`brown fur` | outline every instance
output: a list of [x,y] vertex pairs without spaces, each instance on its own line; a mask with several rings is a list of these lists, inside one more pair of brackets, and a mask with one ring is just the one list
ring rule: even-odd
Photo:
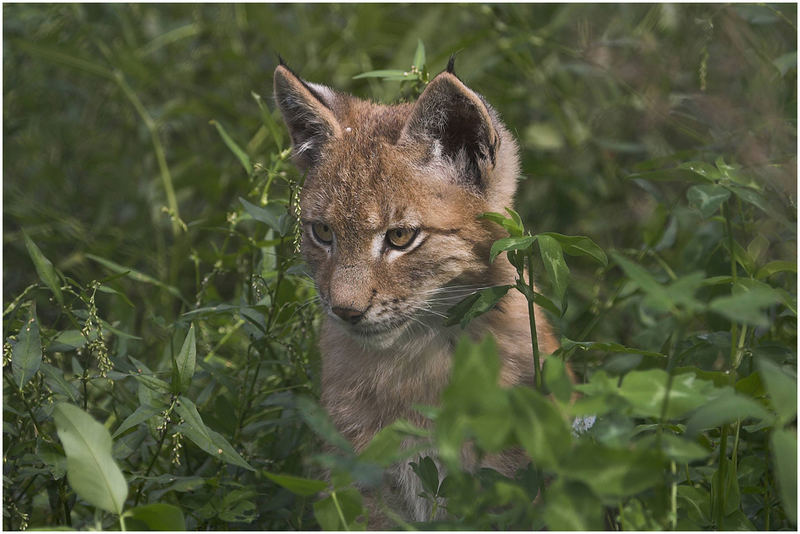
[[[360,452],[380,429],[401,417],[423,426],[428,423],[411,407],[415,404],[436,404],[448,380],[454,343],[461,333],[460,327],[443,327],[442,318],[448,308],[478,288],[514,283],[515,271],[503,255],[490,265],[488,261],[491,243],[505,234],[497,225],[476,217],[486,211],[501,212],[512,203],[519,169],[518,146],[493,109],[449,71],[441,73],[431,81],[416,103],[388,106],[367,102],[300,79],[284,66],[279,66],[274,74],[276,99],[291,133],[296,164],[308,173],[301,197],[301,217],[304,228],[302,251],[311,269],[326,314],[321,334],[322,370],[322,401],[337,427]],[[533,366],[526,299],[516,291],[510,291],[497,308],[471,322],[466,331],[476,339],[490,332],[497,341],[501,363],[501,383],[508,386],[532,382]],[[400,466],[392,473],[413,519],[427,519],[425,503],[417,497],[418,482],[406,466]],[[386,242],[387,231],[396,228],[418,229],[417,237],[407,250],[393,250]],[[550,353],[558,346],[548,324],[537,307],[537,333],[542,353]],[[510,476],[525,460],[520,454],[492,457],[486,463]],[[329,246],[313,236],[313,223],[326,224],[335,236]],[[346,319],[356,315],[362,318],[353,325]]]

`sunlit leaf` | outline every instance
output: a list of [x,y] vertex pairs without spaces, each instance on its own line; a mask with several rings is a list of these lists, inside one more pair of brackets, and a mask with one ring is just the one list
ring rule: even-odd
[[287,489],[297,495],[304,496],[311,496],[316,494],[325,489],[329,485],[323,481],[304,478],[291,475],[276,474],[264,472],[265,476],[277,484]]
[[152,503],[135,507],[126,511],[124,516],[141,522],[147,526],[149,530],[160,531],[185,531],[186,528],[184,516],[182,510],[176,506],[165,503]]
[[67,478],[71,486],[79,496],[95,507],[121,515],[128,492],[127,482],[112,456],[112,439],[107,429],[78,407],[64,403],[58,403],[54,411],[54,419],[59,437],[63,445],[67,458]]
[[31,303],[29,315],[18,334],[16,343],[13,348],[11,361],[12,365],[12,372],[14,379],[16,385],[21,389],[27,384],[40,368],[42,361],[42,346],[38,323],[36,317],[34,304]]
[[196,346],[194,324],[192,324],[189,329],[178,355],[173,360],[173,392],[178,393],[183,393],[188,389],[195,371],[196,361]]
[[22,232],[26,247],[33,263],[38,276],[52,292],[59,304],[63,304],[63,295],[60,286],[60,278],[55,268],[50,260],[44,256],[39,248],[30,238],[24,230]]
[[203,450],[212,456],[237,466],[250,470],[255,471],[238,453],[223,436],[207,427],[200,416],[194,403],[186,397],[182,397],[174,410],[183,418],[183,422],[179,426],[181,433]]
[[448,316],[444,325],[449,326],[459,323],[464,329],[470,321],[476,317],[492,309],[507,292],[513,286],[507,285],[502,286],[495,286],[478,291],[470,295],[446,311]]

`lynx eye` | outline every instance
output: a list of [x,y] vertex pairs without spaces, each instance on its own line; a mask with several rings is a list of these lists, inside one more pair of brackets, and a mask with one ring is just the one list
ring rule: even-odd
[[396,249],[405,249],[413,242],[418,232],[416,229],[404,228],[395,228],[388,231],[386,235],[386,238],[390,246]]
[[315,238],[321,243],[327,245],[331,244],[333,237],[333,232],[331,228],[326,224],[318,222],[314,222],[312,225],[312,232]]

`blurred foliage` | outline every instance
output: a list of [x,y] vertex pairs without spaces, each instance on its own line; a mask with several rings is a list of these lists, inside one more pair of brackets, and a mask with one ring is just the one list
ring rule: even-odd
[[[473,477],[448,464],[451,482],[435,487],[436,465],[420,458],[416,470],[432,503],[448,497],[449,528],[633,528],[794,528],[789,461],[796,452],[796,365],[796,5],[624,5],[299,5],[5,4],[3,8],[3,126],[4,528],[67,525],[81,528],[126,527],[287,529],[363,527],[361,496],[349,482],[374,483],[377,466],[401,437],[421,432],[401,425],[386,432],[370,458],[355,459],[311,399],[319,392],[314,289],[298,262],[293,214],[301,178],[288,161],[288,138],[271,101],[271,76],[279,54],[305,78],[385,103],[409,98],[456,53],[456,73],[485,96],[520,140],[523,167],[516,207],[531,232],[546,234],[587,235],[614,259],[600,268],[591,258],[569,258],[569,290],[547,277],[558,266],[536,255],[534,266],[564,341],[560,354],[578,374],[587,413],[598,414],[598,424],[583,438],[570,437],[557,422],[578,409],[544,402],[534,390],[499,391],[485,398],[514,408],[513,421],[557,421],[544,428],[575,460],[535,452],[539,437],[522,432],[502,434],[526,448],[536,464],[511,483],[484,471]],[[88,469],[67,445],[69,438],[106,443],[102,429],[70,430],[81,418],[60,402],[78,405],[110,432],[114,446],[99,473],[122,469],[111,497],[128,490],[124,506],[89,494],[69,471]],[[313,431],[346,450],[316,459],[339,474],[330,484],[275,474],[307,475],[316,447]],[[601,447],[607,466],[629,466],[635,484],[595,483],[590,447]],[[642,394],[667,384],[690,397],[686,410],[664,413]],[[442,450],[456,450],[464,436],[446,429],[463,414],[445,401],[434,438]],[[381,69],[410,70],[422,41],[426,52],[415,84],[354,75]],[[711,404],[738,417],[720,420],[698,407]],[[546,477],[557,477],[535,508],[530,504]],[[463,346],[456,361],[471,362],[479,349]],[[453,385],[452,399],[475,384]],[[547,360],[554,384],[564,375]],[[652,472],[662,473],[661,486],[649,486]],[[655,435],[662,452],[648,453]],[[501,446],[487,436],[481,447]]]

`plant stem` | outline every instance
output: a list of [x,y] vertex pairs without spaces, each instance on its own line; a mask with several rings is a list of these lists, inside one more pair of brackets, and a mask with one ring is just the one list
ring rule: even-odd
[[336,496],[336,492],[334,490],[331,494],[331,496],[344,530],[349,531],[349,529],[344,517],[343,513]]
[[718,488],[715,511],[716,527],[720,531],[722,528],[722,521],[726,504],[727,462],[727,452],[728,424],[722,426],[719,450]]
[[119,516],[119,520],[120,526],[121,531],[127,531],[124,518],[124,514],[120,514]]
[[537,390],[542,390],[542,381],[540,359],[536,326],[534,304],[532,297],[534,293],[533,266],[533,255],[530,250],[527,255],[528,263],[528,286],[530,290],[531,298],[528,299],[528,309],[530,326],[531,342],[535,371],[535,386]]

